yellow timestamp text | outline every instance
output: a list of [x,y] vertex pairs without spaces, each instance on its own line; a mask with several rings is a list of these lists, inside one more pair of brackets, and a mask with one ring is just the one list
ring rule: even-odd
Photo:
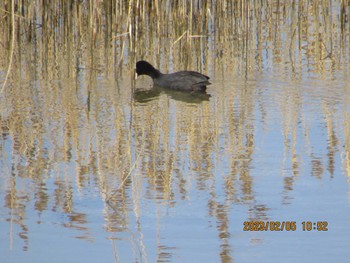
[[[244,221],[243,226],[243,231],[296,231],[298,227],[297,221]],[[328,222],[326,221],[303,221],[299,226],[301,226],[301,230],[304,231],[328,231]]]

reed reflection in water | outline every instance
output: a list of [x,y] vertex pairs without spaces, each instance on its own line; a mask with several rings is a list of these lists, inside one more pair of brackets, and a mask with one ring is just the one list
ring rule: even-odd
[[[44,1],[4,1],[0,5],[1,20],[0,51],[0,133],[0,201],[0,254],[1,262],[47,262],[48,257],[53,262],[94,262],[98,261],[117,262],[253,262],[265,258],[295,262],[306,258],[310,261],[334,260],[340,262],[349,257],[348,246],[350,153],[349,128],[349,1],[331,2],[287,1],[170,1],[98,1],[94,2]],[[139,59],[147,59],[166,72],[184,69],[196,70],[210,75],[214,85],[207,87],[210,97],[153,89],[148,78],[134,79],[135,61]],[[294,232],[243,232],[243,222],[248,220],[263,221],[296,221],[298,229]],[[329,232],[302,231],[302,221],[328,221]]]

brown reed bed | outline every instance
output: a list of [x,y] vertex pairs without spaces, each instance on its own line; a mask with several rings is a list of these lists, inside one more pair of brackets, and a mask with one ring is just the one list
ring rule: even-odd
[[[321,75],[331,73],[336,69],[348,72],[350,51],[349,38],[349,1],[258,1],[254,0],[226,1],[147,1],[137,0],[85,1],[45,0],[31,1],[2,0],[0,4],[0,82],[2,89],[0,100],[0,113],[1,133],[13,137],[12,155],[16,157],[10,167],[4,167],[10,187],[6,205],[18,214],[18,224],[22,225],[25,212],[24,198],[19,197],[14,175],[30,178],[35,182],[29,189],[20,189],[28,196],[35,192],[38,211],[48,206],[47,197],[40,186],[46,177],[53,176],[55,187],[53,209],[61,208],[66,213],[72,212],[72,184],[81,190],[92,182],[98,187],[106,204],[106,230],[113,232],[124,231],[128,226],[127,214],[130,198],[134,205],[135,217],[139,216],[140,191],[145,180],[149,185],[151,198],[170,200],[177,194],[186,199],[189,178],[179,172],[189,157],[192,170],[202,175],[194,179],[201,190],[214,175],[207,172],[216,165],[208,156],[212,155],[220,143],[220,128],[226,125],[223,115],[229,115],[227,147],[232,154],[229,163],[232,173],[224,177],[227,200],[237,200],[235,181],[241,180],[245,199],[252,199],[252,182],[248,168],[254,146],[254,124],[250,120],[255,107],[252,89],[230,90],[227,97],[238,97],[244,104],[240,112],[232,114],[236,101],[229,101],[229,105],[219,102],[213,110],[207,102],[195,107],[176,101],[177,113],[174,117],[176,125],[174,129],[177,143],[188,146],[188,156],[184,156],[177,145],[170,147],[169,131],[172,126],[169,109],[162,107],[167,101],[151,102],[139,108],[130,102],[134,78],[133,70],[137,59],[146,59],[165,70],[192,69],[210,73],[222,72],[245,79],[256,72],[273,69],[280,70],[288,77],[298,79],[305,70]],[[293,166],[299,166],[295,147],[301,99],[296,90],[285,95],[287,99],[281,106],[283,116],[289,121],[284,126],[286,149],[291,149]],[[76,163],[76,176],[74,183],[67,171],[58,167],[57,162],[69,163],[73,158]],[[350,142],[346,139],[345,148],[346,170],[350,170]],[[213,201],[210,208],[212,215],[225,214],[221,206]],[[332,127],[332,108],[325,104],[327,127]],[[330,148],[335,148],[333,129],[329,129]],[[348,115],[344,125],[344,134],[348,135],[350,119]],[[100,76],[109,81],[107,87],[101,88]],[[215,194],[215,185],[208,189]],[[291,134],[291,146],[286,142]],[[195,116],[214,116],[201,119]],[[140,170],[145,177],[138,176]],[[128,195],[129,189],[133,196]]]
[[[263,67],[265,51],[272,44],[276,62],[288,60],[294,69],[298,59],[295,55],[295,50],[299,50],[302,57],[313,55],[313,59],[318,63],[327,58],[338,64],[344,63],[344,55],[349,58],[349,1],[255,1],[251,0],[229,1],[201,1],[197,0],[185,1],[143,1],[139,0],[81,1],[28,1],[5,0],[0,3],[1,24],[2,22],[0,41],[3,50],[0,54],[1,69],[6,68],[9,62],[9,51],[20,55],[24,47],[28,50],[28,44],[37,45],[39,41],[46,48],[41,50],[33,47],[32,52],[43,52],[50,49],[60,50],[64,48],[74,53],[85,52],[95,55],[98,49],[104,49],[102,58],[107,65],[107,73],[133,68],[136,60],[140,58],[146,58],[159,65],[166,67],[170,63],[171,67],[197,67],[206,72],[211,67],[236,67],[247,74]],[[87,67],[106,69],[103,65],[91,64]]]

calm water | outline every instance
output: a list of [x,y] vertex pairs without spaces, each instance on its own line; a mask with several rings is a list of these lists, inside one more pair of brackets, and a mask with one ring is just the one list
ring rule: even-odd
[[[197,19],[206,16],[203,23],[193,23],[193,32],[185,31],[181,19],[168,21],[167,14],[154,19],[154,10],[142,12],[136,19],[146,19],[149,23],[141,23],[133,39],[124,37],[129,24],[124,29],[119,27],[130,10],[125,4],[111,20],[84,20],[92,9],[94,18],[103,16],[103,10],[90,8],[84,0],[80,6],[72,5],[68,19],[41,21],[54,15],[39,15],[32,20],[40,26],[27,32],[24,18],[17,32],[25,31],[15,43],[12,67],[0,99],[0,263],[43,262],[302,262],[348,262],[350,257],[350,86],[348,21],[338,19],[348,13],[348,6],[329,5],[326,0],[318,7],[303,1],[261,7],[248,1],[240,19],[238,12],[220,14],[227,6],[207,7],[209,12],[193,11]],[[151,80],[144,76],[134,80],[134,62],[139,59],[147,59],[165,72],[186,69],[201,71],[211,77],[212,85],[208,87],[209,97],[176,92],[153,90]],[[10,57],[10,33],[0,36],[0,85],[5,81]],[[54,11],[59,5],[45,9],[28,5],[28,14]],[[160,9],[170,7],[163,0]]]
[[[71,105],[53,104],[43,109],[39,107],[43,101],[39,90],[53,88],[25,82],[23,88],[34,87],[33,105],[23,105],[22,112],[12,112],[11,108],[2,108],[1,171],[0,198],[1,202],[0,225],[1,262],[78,262],[233,262],[278,262],[282,259],[287,262],[312,261],[325,262],[331,260],[344,263],[350,255],[349,158],[350,98],[348,75],[342,74],[326,79],[308,76],[300,80],[292,80],[266,71],[247,80],[236,77],[223,78],[213,72],[213,85],[209,88],[210,100],[202,100],[184,94],[140,92],[131,100],[118,95],[112,81],[101,78],[97,84],[99,97],[90,96],[90,110],[86,102],[85,85],[79,86]],[[244,221],[283,222],[295,221],[296,231],[243,231]],[[303,221],[326,222],[328,231],[303,230]],[[136,81],[138,88],[149,88],[149,80],[144,76]],[[61,82],[59,93],[69,89],[69,81],[57,80]],[[127,80],[120,83],[120,89],[129,89]],[[15,130],[12,125],[27,129],[23,131]]]

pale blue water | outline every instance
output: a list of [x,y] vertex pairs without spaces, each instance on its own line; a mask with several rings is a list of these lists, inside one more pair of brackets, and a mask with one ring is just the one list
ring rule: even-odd
[[[89,113],[85,107],[84,86],[78,87],[81,95],[77,100],[78,109],[64,109],[51,120],[44,111],[23,110],[28,127],[27,138],[17,128],[22,126],[3,110],[2,119],[0,194],[0,262],[240,262],[347,262],[350,255],[350,232],[349,181],[350,153],[349,76],[344,73],[332,78],[308,75],[298,80],[282,76],[273,76],[267,71],[250,77],[248,81],[243,78],[221,77],[218,71],[212,76],[213,84],[208,91],[212,96],[209,101],[182,101],[184,96],[162,93],[142,102],[134,101],[130,105],[128,96],[110,96],[114,88],[111,82],[102,78]],[[243,231],[244,221],[295,222],[296,231]],[[328,231],[303,231],[303,221],[327,222]],[[44,127],[36,130],[30,123],[42,122]],[[129,84],[127,77],[122,84],[127,88]],[[136,81],[141,85],[147,79],[141,78]]]

